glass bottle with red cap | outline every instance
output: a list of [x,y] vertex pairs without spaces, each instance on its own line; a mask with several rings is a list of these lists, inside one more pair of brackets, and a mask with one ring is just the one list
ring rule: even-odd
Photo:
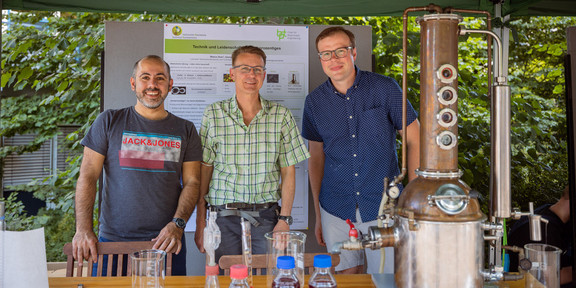
[[250,287],[247,280],[248,273],[247,266],[242,264],[238,264],[236,265],[232,265],[230,268],[230,272],[231,282],[229,288],[250,288]]
[[205,284],[204,288],[219,288],[219,282],[218,278],[219,272],[219,267],[216,265],[206,265],[205,271],[206,277]]

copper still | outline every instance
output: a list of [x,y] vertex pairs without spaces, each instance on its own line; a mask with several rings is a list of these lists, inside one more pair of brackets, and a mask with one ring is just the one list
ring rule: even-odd
[[[381,219],[385,219],[380,227],[371,227],[365,238],[341,243],[332,250],[394,247],[395,281],[397,287],[482,287],[485,280],[500,280],[504,276],[500,262],[484,270],[484,245],[487,240],[495,248],[490,251],[498,251],[502,233],[501,220],[510,217],[510,114],[509,99],[510,91],[505,77],[501,76],[502,54],[498,37],[488,30],[467,30],[460,26],[463,17],[453,12],[476,13],[481,12],[449,9],[442,9],[434,4],[424,7],[407,9],[404,13],[404,51],[406,47],[407,12],[427,11],[432,13],[416,18],[421,28],[420,113],[420,167],[416,172],[417,178],[410,182],[399,196],[396,185],[402,181],[406,172],[405,160],[406,156],[404,143],[402,148],[403,154],[402,174],[391,180],[385,179]],[[490,69],[489,74],[492,103],[491,133],[492,137],[491,198],[492,206],[489,218],[483,214],[477,198],[470,187],[460,179],[462,173],[458,167],[458,37],[467,33],[478,33],[487,34],[496,41],[498,49],[494,63],[496,77],[492,80]],[[404,102],[406,102],[407,81],[404,76],[403,83]],[[407,75],[406,66],[406,52],[404,52],[404,74]],[[403,143],[406,135],[404,122]]]

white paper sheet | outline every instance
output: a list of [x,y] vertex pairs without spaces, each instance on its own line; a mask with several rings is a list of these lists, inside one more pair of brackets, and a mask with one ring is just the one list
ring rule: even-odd
[[11,288],[27,288],[31,287],[40,288],[49,288],[48,281],[44,232],[44,228],[34,230],[21,232],[13,231],[0,231],[0,287]]

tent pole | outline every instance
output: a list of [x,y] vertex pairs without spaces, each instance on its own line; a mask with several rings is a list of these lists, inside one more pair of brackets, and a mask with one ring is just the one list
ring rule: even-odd
[[[576,181],[574,175],[576,175],[576,147],[576,119],[574,112],[576,109],[576,88],[574,84],[576,79],[576,27],[568,27],[566,32],[567,44],[567,54],[565,57],[565,74],[566,104],[566,108],[568,144],[568,167],[569,183],[570,215],[573,220],[576,214]],[[572,283],[573,287],[576,287],[576,259],[573,259],[572,268]],[[576,221],[572,221],[573,229],[572,234],[573,238],[576,234]],[[572,248],[576,250],[576,242],[572,242]]]
[[[3,184],[4,170],[4,161],[0,161],[0,198],[4,198],[4,188]],[[0,62],[2,59],[2,30],[2,26],[4,26],[0,24]],[[2,106],[1,102],[2,94],[2,87],[0,87],[0,117],[2,112],[2,109],[1,111]],[[0,149],[4,147],[4,140],[3,142],[4,137],[0,135]],[[0,12],[3,12],[3,0],[0,0]],[[0,80],[2,76],[2,72],[0,68]]]
[[[510,32],[508,27],[503,26],[500,28],[494,28],[494,33],[498,35],[501,40],[502,46],[502,53],[503,51],[502,59],[503,59],[501,75],[507,78],[509,73],[508,74],[509,54]],[[497,15],[496,17],[502,17],[502,23],[505,23],[510,20],[510,15],[500,16]],[[501,6],[500,4],[497,6]]]

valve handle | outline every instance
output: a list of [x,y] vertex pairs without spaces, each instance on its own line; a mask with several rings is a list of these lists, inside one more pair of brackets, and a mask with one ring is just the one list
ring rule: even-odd
[[354,225],[349,218],[348,220],[347,218],[346,222],[350,227],[349,233],[349,237],[351,237],[358,238],[359,234],[358,235],[358,230],[356,229]]

